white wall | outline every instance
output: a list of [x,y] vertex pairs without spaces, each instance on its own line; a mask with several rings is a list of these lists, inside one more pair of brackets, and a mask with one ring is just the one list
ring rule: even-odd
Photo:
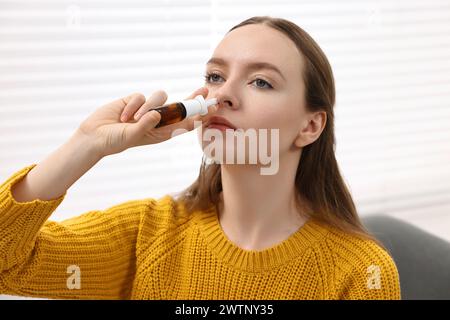
[[[444,238],[450,240],[450,83],[450,3],[444,0],[414,1],[236,1],[191,0],[163,1],[128,0],[124,1],[0,0],[0,179],[4,180],[20,168],[39,161],[64,142],[85,118],[101,105],[117,98],[136,91],[149,95],[156,89],[165,89],[171,102],[185,97],[203,84],[204,66],[216,44],[230,27],[252,15],[278,16],[292,20],[306,30],[319,44],[328,56],[335,74],[337,94],[336,115],[337,155],[343,173],[362,215],[382,212],[401,218]],[[133,199],[159,196],[180,190],[193,182],[198,173],[202,152],[193,132],[158,145],[135,148],[104,159],[69,189],[66,199],[52,216],[52,220],[61,220],[94,209],[104,209],[114,204]]]

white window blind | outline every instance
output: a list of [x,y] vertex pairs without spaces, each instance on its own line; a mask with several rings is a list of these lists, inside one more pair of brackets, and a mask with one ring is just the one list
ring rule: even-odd
[[[269,15],[287,18],[301,26],[318,42],[331,62],[335,76],[337,94],[336,115],[337,155],[342,172],[350,188],[361,214],[384,213],[400,217],[443,237],[450,239],[450,64],[450,2],[442,0],[415,1],[214,1],[210,0],[144,1],[133,0],[123,1],[0,0],[0,178],[4,180],[15,171],[31,163],[37,163],[64,142],[85,118],[101,105],[133,92],[142,92],[147,96],[157,89],[165,89],[171,102],[185,97],[203,84],[204,66],[212,51],[228,29],[246,18],[257,15]],[[53,215],[52,220],[61,220],[94,209],[104,209],[111,205],[132,199],[155,197],[178,191],[192,183],[197,177],[202,154],[195,132],[177,137],[161,144],[130,149],[120,154],[105,158],[69,189],[68,196]]]

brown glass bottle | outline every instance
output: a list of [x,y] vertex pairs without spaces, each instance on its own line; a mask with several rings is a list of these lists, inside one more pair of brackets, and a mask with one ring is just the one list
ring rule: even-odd
[[217,99],[215,98],[205,100],[202,95],[198,95],[193,99],[184,100],[180,102],[176,102],[164,105],[160,107],[154,109],[150,109],[149,111],[154,110],[160,113],[161,117],[160,122],[154,127],[156,128],[176,123],[183,120],[187,117],[193,116],[198,114],[202,115],[206,115],[208,112],[208,107],[217,104]]
[[161,118],[160,122],[154,127],[156,128],[172,124],[181,121],[185,118],[186,118],[186,110],[184,106],[181,102],[178,102],[169,104],[150,110],[155,110],[161,114]]

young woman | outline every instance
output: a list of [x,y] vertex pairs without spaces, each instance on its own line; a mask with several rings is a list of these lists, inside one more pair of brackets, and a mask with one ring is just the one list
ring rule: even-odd
[[[205,86],[194,92],[191,98],[199,94],[219,101],[217,108],[203,117],[193,117],[165,127],[155,128],[160,119],[159,113],[149,110],[164,103],[167,98],[163,91],[156,92],[147,100],[140,94],[134,94],[102,107],[84,121],[68,141],[38,165],[33,164],[13,174],[0,188],[0,293],[55,298],[133,299],[400,299],[399,277],[394,261],[380,243],[365,230],[360,221],[351,196],[340,174],[334,152],[334,119],[335,87],[330,64],[317,43],[302,29],[290,21],[268,17],[253,17],[232,28],[218,45],[206,66]],[[200,137],[204,150],[209,145],[204,137],[213,127],[206,127],[213,115],[223,117],[233,129],[277,129],[279,133],[277,146],[278,166],[275,174],[262,175],[262,162],[239,164],[223,161],[208,163],[203,159],[198,179],[188,188],[176,196],[131,200],[103,210],[94,210],[59,223],[46,220],[63,200],[69,187],[103,157],[137,146],[162,142],[170,138],[173,131],[182,128],[193,131],[195,120],[204,120]],[[223,135],[223,142],[230,142],[231,137]]]

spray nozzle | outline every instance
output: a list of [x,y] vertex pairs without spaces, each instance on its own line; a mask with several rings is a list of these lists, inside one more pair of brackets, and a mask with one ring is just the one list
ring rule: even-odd
[[205,100],[203,96],[199,95],[194,98],[196,99],[188,100],[182,102],[186,109],[187,117],[191,116],[196,114],[205,115],[208,113],[208,107],[217,104],[218,102],[217,98],[213,98]]

